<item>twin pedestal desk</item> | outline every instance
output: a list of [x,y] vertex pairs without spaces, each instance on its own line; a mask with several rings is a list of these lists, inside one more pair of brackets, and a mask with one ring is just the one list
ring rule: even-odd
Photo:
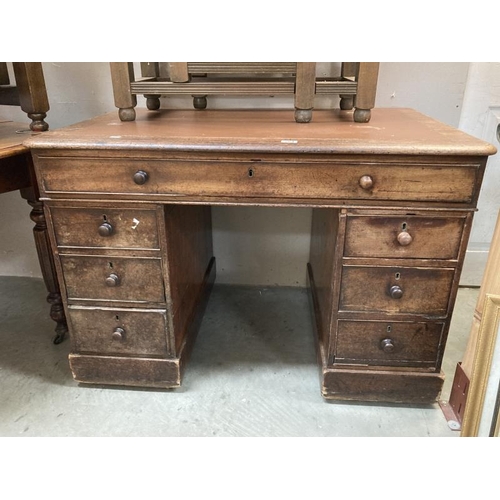
[[69,361],[75,380],[84,383],[163,388],[178,387],[215,277],[211,227],[211,205],[240,205],[313,207],[310,254],[307,273],[315,325],[322,394],[326,399],[428,403],[437,400],[444,380],[441,364],[470,230],[488,155],[496,153],[494,147],[409,109],[375,109],[370,124],[355,124],[347,111],[315,111],[311,124],[296,124],[291,111],[140,111],[135,122],[119,122],[116,112],[27,140],[32,152],[50,234],[72,345]]

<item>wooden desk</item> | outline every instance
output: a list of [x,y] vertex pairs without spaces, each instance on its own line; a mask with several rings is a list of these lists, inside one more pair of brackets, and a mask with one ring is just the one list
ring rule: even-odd
[[[60,343],[63,339],[67,329],[59,288],[57,280],[52,252],[47,234],[47,228],[42,205],[40,201],[30,154],[28,148],[22,144],[25,139],[33,135],[29,128],[29,125],[0,119],[0,194],[12,191],[20,190],[22,197],[26,199],[32,208],[30,216],[35,225],[34,230],[35,241],[43,277],[49,293],[47,299],[51,306],[51,318],[57,323],[54,343]],[[8,236],[3,232],[4,238]]]
[[121,122],[113,113],[26,141],[32,149],[72,340],[70,363],[75,379],[81,382],[152,387],[179,387],[182,373],[216,273],[212,247],[210,205],[314,206],[308,274],[316,322],[322,393],[326,398],[425,403],[437,399],[443,383],[441,364],[468,238],[488,155],[495,153],[495,147],[408,109],[376,109],[369,124],[353,124],[351,112],[316,111],[311,124],[295,124],[292,111],[140,111],[135,122]]

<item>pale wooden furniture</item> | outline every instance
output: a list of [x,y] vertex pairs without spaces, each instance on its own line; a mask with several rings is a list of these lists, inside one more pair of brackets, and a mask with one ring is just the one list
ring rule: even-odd
[[[30,216],[35,225],[33,229],[36,247],[44,281],[49,292],[47,299],[51,306],[51,318],[57,323],[54,343],[60,343],[63,339],[67,329],[54,263],[53,255],[47,233],[47,227],[42,205],[39,199],[38,187],[36,183],[31,156],[28,148],[22,144],[25,139],[33,135],[26,124],[9,121],[0,119],[0,194],[12,191],[20,190],[22,197],[26,199],[32,209]],[[8,239],[8,235],[3,229],[2,236]]]
[[48,125],[44,120],[49,109],[49,104],[45,84],[42,65],[40,62],[16,62],[12,63],[15,77],[15,85],[11,85],[6,62],[0,62],[0,105],[9,105],[20,106],[32,121],[30,125],[31,130],[40,132],[48,130]]
[[483,300],[483,313],[478,330],[475,334],[475,352],[470,374],[470,388],[465,407],[461,431],[461,437],[500,437],[500,306],[500,295],[485,293]]
[[317,111],[311,124],[296,124],[286,111],[158,111],[153,120],[147,110],[140,110],[134,123],[120,121],[113,113],[29,140],[48,219],[48,224],[72,340],[70,363],[75,379],[80,382],[166,388],[178,386],[215,276],[215,259],[212,248],[210,206],[215,205],[300,206],[314,207],[308,273],[315,319],[322,395],[330,399],[425,403],[436,401],[443,383],[441,365],[468,238],[488,155],[495,153],[495,147],[409,109],[374,109],[371,127],[355,123],[342,111]]
[[375,102],[379,63],[368,62],[342,63],[341,77],[316,79],[316,62],[268,63],[248,62],[244,63],[180,62],[158,63],[141,63],[142,78],[135,78],[133,64],[129,62],[110,63],[115,102],[121,121],[133,121],[135,117],[136,95],[142,94],[147,100],[148,109],[157,111],[160,107],[160,96],[165,95],[192,95],[195,109],[205,109],[207,105],[207,95],[273,96],[284,94],[295,94],[295,121],[303,123],[311,122],[315,94],[336,94],[341,96],[340,106],[344,111],[356,108],[353,114],[354,121],[364,123],[369,121]]
[[[474,361],[477,355],[478,347],[478,339],[483,319],[483,313],[487,295],[500,296],[500,214],[499,214],[489,251],[488,258],[475,309],[467,346],[461,363],[458,363],[449,400],[449,404],[451,412],[449,417],[461,424],[466,412],[469,391],[473,370]],[[466,434],[471,431],[466,429]]]

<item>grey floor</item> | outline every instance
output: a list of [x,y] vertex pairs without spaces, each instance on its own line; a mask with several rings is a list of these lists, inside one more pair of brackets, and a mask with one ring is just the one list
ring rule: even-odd
[[[458,437],[458,432],[450,430],[438,405],[412,406],[367,404],[327,403],[321,398],[312,335],[312,324],[306,290],[294,288],[215,287],[181,388],[169,391],[140,390],[82,386],[73,382],[67,361],[69,342],[56,346],[51,343],[53,324],[49,317],[42,280],[30,278],[0,277],[0,436],[443,436]],[[456,363],[461,360],[469,331],[478,291],[474,289],[460,289],[443,366],[447,378],[441,398],[448,399]]]

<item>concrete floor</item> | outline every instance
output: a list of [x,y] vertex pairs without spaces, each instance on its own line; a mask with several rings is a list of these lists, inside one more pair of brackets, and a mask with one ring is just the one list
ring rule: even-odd
[[[450,430],[438,405],[414,406],[365,404],[327,403],[321,397],[312,334],[312,324],[306,290],[296,288],[264,288],[215,286],[181,389],[169,391],[139,390],[80,386],[72,380],[67,361],[69,342],[56,346],[51,343],[53,324],[49,317],[42,280],[32,278],[0,277],[0,436],[456,436],[460,433]],[[474,289],[460,289],[443,366],[447,379],[441,398],[448,399],[456,363],[461,360],[469,331],[478,291]]]

